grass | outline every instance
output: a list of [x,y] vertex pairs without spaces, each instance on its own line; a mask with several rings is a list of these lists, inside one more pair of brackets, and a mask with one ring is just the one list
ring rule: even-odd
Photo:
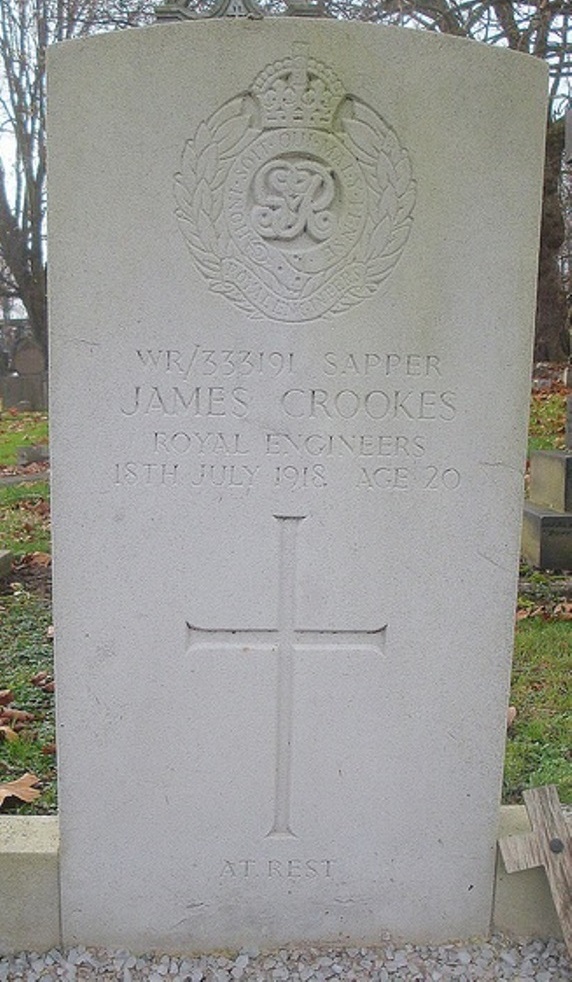
[[0,596],[0,689],[13,695],[7,706],[0,705],[0,721],[3,708],[23,710],[32,716],[12,739],[3,739],[0,743],[0,784],[14,780],[30,771],[40,779],[41,797],[31,804],[17,803],[12,797],[6,801],[2,811],[16,811],[20,814],[53,812],[56,808],[56,776],[54,706],[54,694],[31,681],[44,671],[49,681],[53,670],[53,643],[50,639],[51,607],[49,600],[42,599],[15,582],[8,593]]
[[[30,805],[9,798],[2,807],[2,812],[43,813],[56,811],[56,776],[53,693],[34,682],[40,672],[52,678],[52,643],[48,634],[51,616],[49,599],[38,593],[38,583],[45,585],[50,576],[46,565],[50,548],[49,487],[46,481],[0,488],[0,548],[9,548],[17,558],[11,582],[0,594],[0,727],[2,723],[2,689],[13,697],[7,707],[29,712],[32,716],[11,740],[0,739],[0,783],[14,780],[28,770],[39,777],[42,796]],[[507,735],[503,800],[508,803],[520,802],[525,788],[556,783],[562,802],[572,803],[572,707],[567,685],[572,671],[572,603],[565,598],[567,578],[522,567],[521,574],[527,590],[520,596],[510,703],[517,708],[517,716]],[[532,395],[529,449],[557,449],[563,446],[565,395],[561,387],[553,386],[551,390]],[[16,464],[16,447],[39,442],[48,434],[46,414],[0,414],[0,466]]]
[[506,802],[520,802],[523,789],[556,783],[562,802],[572,803],[572,707],[568,680],[572,675],[572,626],[570,620],[546,619],[539,614],[519,622],[517,627],[511,689],[511,704],[517,708],[517,718],[509,732],[506,751],[503,796]]
[[39,444],[44,444],[48,442],[48,416],[44,413],[19,413],[13,410],[9,410],[0,413],[0,466],[8,466],[15,465],[17,461],[17,447],[32,446]]
[[548,388],[535,392],[531,396],[529,426],[528,453],[539,450],[559,450],[564,448],[565,440],[566,402],[566,390],[562,385],[554,384]]
[[19,485],[0,487],[0,549],[7,549],[17,556],[23,556],[30,553],[50,553],[50,529],[49,484],[43,481]]

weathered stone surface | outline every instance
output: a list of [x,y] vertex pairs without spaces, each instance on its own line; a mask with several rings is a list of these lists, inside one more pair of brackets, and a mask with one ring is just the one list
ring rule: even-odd
[[53,52],[51,70],[50,253],[53,395],[52,414],[62,845],[62,916],[66,941],[170,950],[267,946],[289,941],[375,941],[384,929],[413,940],[474,936],[489,930],[516,583],[530,370],[526,325],[532,326],[544,130],[545,68],[538,61],[449,37],[294,19],[177,24],[74,43]]
[[[59,827],[57,817],[31,816],[3,816],[0,822],[0,955],[28,950],[41,951],[62,945],[59,929],[60,917],[59,876]],[[499,854],[496,872],[492,931],[529,938],[552,938],[562,936],[544,870],[536,869],[510,875],[506,873],[502,859]],[[527,832],[531,829],[524,806],[505,806],[500,809],[499,837]]]
[[522,557],[533,566],[543,569],[568,570],[572,569],[572,514],[555,511],[526,501],[524,508],[522,535]]
[[35,376],[44,374],[46,370],[46,365],[44,355],[41,349],[33,339],[29,338],[25,338],[18,344],[13,356],[12,363],[13,370],[23,377]]
[[54,816],[4,816],[0,817],[0,956],[23,950],[44,951],[60,943],[59,893],[58,884],[58,850],[59,846],[58,821]]
[[34,445],[24,446],[17,448],[17,464],[22,465],[33,463],[44,462],[49,460],[49,448],[47,444]]
[[559,511],[566,512],[572,512],[572,453],[565,453],[558,451],[538,451],[531,454],[530,465],[530,499],[532,503]]
[[8,409],[12,408],[24,411],[42,411],[47,408],[48,400],[48,390],[46,378],[40,375],[21,376],[8,375],[0,378],[0,400],[3,408]]
[[12,562],[13,556],[11,552],[7,550],[0,550],[0,580],[7,578],[10,574],[12,566]]

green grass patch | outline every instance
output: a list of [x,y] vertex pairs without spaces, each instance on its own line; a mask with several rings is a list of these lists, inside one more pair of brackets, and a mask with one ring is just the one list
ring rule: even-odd
[[47,482],[40,481],[24,484],[0,487],[0,549],[8,549],[16,556],[23,556],[32,552],[49,552],[51,547],[50,534],[49,486]]
[[13,740],[0,736],[0,783],[16,780],[27,771],[36,775],[40,780],[41,797],[32,803],[26,804],[12,799],[3,806],[2,813],[13,811],[22,814],[50,813],[56,810],[56,777],[54,707],[54,695],[33,683],[32,679],[44,671],[50,678],[53,672],[53,644],[48,635],[51,618],[50,602],[38,597],[15,584],[10,592],[0,596],[0,690],[9,691],[13,697],[7,708],[0,705],[0,720],[3,708],[22,710],[32,715]]
[[17,448],[24,446],[31,446],[48,443],[48,417],[46,413],[22,413],[8,410],[0,413],[0,466],[14,466],[17,462]]
[[529,426],[528,453],[539,450],[546,450],[563,449],[565,442],[566,398],[566,390],[561,386],[555,386],[551,390],[535,392],[531,395]]
[[572,704],[568,682],[572,673],[572,626],[569,620],[548,621],[538,617],[520,622],[517,629],[512,677],[511,702],[517,709],[517,717],[508,734],[505,764],[504,787],[504,800],[509,803],[521,801],[523,790],[548,784],[557,784],[562,802],[572,803]]

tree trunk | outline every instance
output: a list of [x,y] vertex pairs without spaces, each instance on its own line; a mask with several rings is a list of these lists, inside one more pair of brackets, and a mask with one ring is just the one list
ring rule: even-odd
[[567,312],[566,300],[558,260],[558,255],[565,238],[565,228],[559,191],[559,184],[564,144],[564,121],[548,122],[547,133],[540,248],[534,356],[536,361],[561,362],[567,360],[570,350],[569,339],[566,328]]

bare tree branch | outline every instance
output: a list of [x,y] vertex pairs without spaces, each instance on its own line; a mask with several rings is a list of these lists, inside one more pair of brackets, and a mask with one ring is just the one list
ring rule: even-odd
[[[45,57],[47,47],[54,42],[154,22],[155,0],[0,0],[0,215],[0,298],[17,292],[26,306],[32,330],[44,348],[47,342],[46,302],[45,211],[46,152],[45,147]],[[561,111],[566,80],[572,79],[572,11],[568,0],[359,0],[324,0],[324,9],[331,17],[397,25],[452,35],[504,46],[543,58],[551,68],[551,100],[555,116]],[[269,13],[280,13],[284,0],[260,0]],[[208,6],[211,0],[195,0],[199,6]]]
[[15,289],[26,307],[32,331],[42,346],[47,347],[45,222],[46,147],[45,142],[46,87],[45,68],[47,46],[55,42],[89,35],[98,32],[129,27],[153,21],[154,6],[151,0],[16,0],[0,0],[0,132],[11,138],[2,142],[0,162],[0,296],[12,295]]

